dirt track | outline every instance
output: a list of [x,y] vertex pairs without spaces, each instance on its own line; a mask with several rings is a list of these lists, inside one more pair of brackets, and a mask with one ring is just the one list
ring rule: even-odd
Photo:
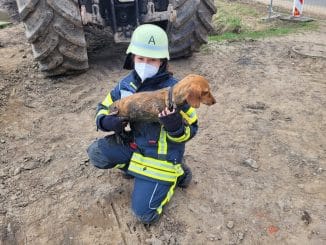
[[[93,120],[96,105],[126,72],[122,68],[124,47],[116,48],[114,54],[103,51],[93,56],[90,70],[85,74],[53,80],[42,78],[32,58],[31,48],[25,41],[22,25],[0,30],[0,131],[0,244],[239,244],[326,244],[326,238],[326,110],[326,59],[304,57],[292,51],[292,47],[300,43],[302,48],[317,47],[325,58],[326,27],[322,25],[320,31],[264,40],[209,45],[189,59],[171,62],[171,69],[179,79],[190,73],[197,73],[205,76],[209,79],[218,103],[212,107],[203,107],[198,110],[200,127],[198,134],[188,145],[186,155],[194,173],[194,181],[188,190],[177,189],[160,222],[156,226],[145,227],[134,219],[129,208],[133,181],[123,179],[119,171],[98,170],[89,165],[85,150],[92,140],[105,134],[96,131]],[[254,168],[242,163],[247,159],[254,159],[258,165]]]

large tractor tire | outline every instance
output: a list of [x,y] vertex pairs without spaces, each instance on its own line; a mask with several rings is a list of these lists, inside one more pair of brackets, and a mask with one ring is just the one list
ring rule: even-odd
[[215,6],[213,0],[180,0],[175,2],[174,8],[177,12],[177,16],[175,22],[170,22],[167,28],[167,32],[169,37],[169,41],[170,53],[171,58],[178,58],[191,56],[194,51],[198,51],[201,45],[207,42],[207,36],[213,29],[211,22],[212,17],[217,11]]
[[55,76],[63,74],[70,74],[82,72],[88,68],[88,60],[86,44],[80,13],[78,5],[78,0],[16,0],[21,19],[24,23],[26,36],[28,40],[32,45],[32,49],[35,60],[39,62],[39,68],[47,76]]

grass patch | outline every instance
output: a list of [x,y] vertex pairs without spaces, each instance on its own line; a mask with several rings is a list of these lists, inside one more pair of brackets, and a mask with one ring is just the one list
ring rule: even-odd
[[11,23],[10,22],[0,21],[0,29],[2,29],[10,25]]
[[10,25],[11,24],[10,22],[9,15],[5,12],[1,10],[0,11],[0,29],[2,29]]
[[261,19],[268,16],[268,6],[250,1],[242,1],[216,0],[215,3],[217,7],[217,13],[213,19],[213,24],[215,32],[210,35],[209,40],[212,41],[238,40],[249,39],[257,39],[267,37],[284,35],[300,31],[309,30],[313,30],[318,28],[318,24],[314,22],[304,23],[298,23],[286,22],[278,20],[268,22]]
[[238,33],[232,32],[226,32],[222,33],[222,34],[209,36],[209,40],[212,41],[219,41],[217,42],[228,40],[234,40],[255,39],[264,38],[268,37],[277,36],[287,35],[288,34],[293,33],[304,30],[313,30],[318,28],[317,24],[313,22],[308,22],[310,23],[293,23],[290,25],[280,26],[267,28],[264,30],[257,30],[259,31],[249,30]]

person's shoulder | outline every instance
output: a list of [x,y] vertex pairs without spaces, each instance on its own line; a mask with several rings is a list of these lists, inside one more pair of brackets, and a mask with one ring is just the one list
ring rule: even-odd
[[129,83],[135,80],[135,79],[133,71],[129,73],[120,79],[120,83]]
[[171,75],[170,74],[168,81],[169,85],[172,86],[176,84],[177,82],[178,84],[179,79],[178,79],[175,77]]
[[134,90],[139,86],[139,80],[138,82],[135,76],[135,74],[133,71],[131,72],[120,80],[118,84],[119,89]]

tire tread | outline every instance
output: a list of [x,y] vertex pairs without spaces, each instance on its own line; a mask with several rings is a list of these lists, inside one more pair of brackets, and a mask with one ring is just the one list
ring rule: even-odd
[[177,1],[174,7],[177,12],[177,16],[176,20],[168,25],[167,31],[169,38],[169,46],[170,54],[171,58],[178,58],[190,56],[193,52],[198,51],[201,45],[207,43],[207,36],[213,29],[211,22],[212,17],[216,12],[216,8],[212,0],[184,0],[182,1]]
[[40,69],[47,76],[54,76],[82,71],[88,69],[87,47],[83,27],[81,21],[77,0],[17,0],[21,16],[25,26],[25,31],[27,39],[31,43],[34,59],[38,61]]

